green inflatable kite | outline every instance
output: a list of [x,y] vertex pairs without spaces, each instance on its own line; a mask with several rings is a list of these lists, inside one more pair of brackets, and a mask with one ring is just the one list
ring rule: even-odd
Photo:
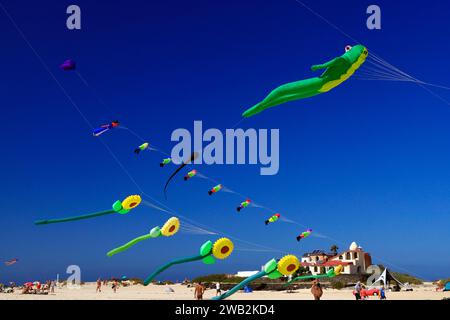
[[145,286],[151,283],[156,276],[165,270],[174,265],[195,261],[202,260],[203,263],[208,264],[214,264],[217,259],[225,259],[233,252],[234,248],[234,244],[230,239],[226,238],[219,238],[214,244],[210,241],[205,242],[201,247],[198,255],[176,259],[169,262],[161,266],[157,269],[143,281]]
[[232,295],[242,288],[246,285],[253,281],[266,276],[270,279],[276,279],[280,278],[284,276],[292,275],[300,266],[300,262],[296,256],[292,255],[286,255],[278,261],[275,259],[270,260],[264,265],[263,270],[247,278],[240,283],[223,294],[219,296],[213,297],[212,300],[222,300]]
[[318,77],[311,78],[295,82],[285,84],[275,89],[262,101],[247,110],[243,113],[243,117],[250,117],[263,111],[268,108],[282,104],[287,102],[310,97],[326,92],[339,85],[353,75],[356,70],[364,63],[368,55],[368,50],[362,45],[352,46],[346,46],[344,54],[330,61],[320,65],[314,65],[310,68],[314,71],[321,69],[326,69],[324,73]]
[[114,255],[127,250],[139,242],[152,238],[155,238],[163,236],[168,237],[172,236],[177,233],[180,227],[180,222],[178,218],[172,217],[166,221],[162,228],[158,226],[151,229],[149,233],[138,237],[121,246],[114,249],[108,252],[106,256],[110,257]]
[[122,201],[118,200],[112,205],[112,209],[96,212],[89,214],[70,217],[64,218],[52,219],[48,219],[35,221],[34,225],[41,225],[57,223],[68,222],[86,219],[117,213],[122,214],[127,214],[131,210],[137,207],[141,202],[141,197],[138,195],[131,195]]

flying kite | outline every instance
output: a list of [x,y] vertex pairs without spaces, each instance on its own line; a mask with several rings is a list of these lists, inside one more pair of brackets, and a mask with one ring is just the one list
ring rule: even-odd
[[270,218],[265,221],[265,225],[269,225],[267,224],[272,223],[276,221],[280,218],[280,214],[278,213],[275,214],[270,217]]
[[343,269],[342,265],[339,265],[334,268],[329,270],[328,272],[324,274],[310,275],[300,276],[293,279],[286,283],[285,285],[288,285],[295,281],[302,280],[310,279],[327,278],[332,278],[340,274],[343,270]]
[[307,230],[303,232],[299,235],[296,237],[297,241],[301,241],[300,240],[305,238],[309,236],[312,232],[314,230],[310,229],[307,229]]
[[283,276],[287,276],[291,275],[297,271],[300,266],[300,262],[296,256],[292,255],[286,255],[277,262],[277,260],[273,259],[269,261],[264,265],[263,270],[247,278],[223,294],[212,298],[214,300],[222,300],[230,296],[235,293],[243,287],[253,281],[262,277],[266,276],[270,279],[277,279]]
[[197,174],[197,170],[194,169],[194,170],[189,171],[184,177],[184,181],[186,181],[191,178],[195,176]]
[[216,259],[225,259],[232,253],[234,249],[234,245],[232,241],[227,238],[219,238],[214,244],[210,241],[205,242],[200,249],[199,255],[177,259],[171,261],[160,267],[156,270],[144,280],[144,285],[146,286],[159,274],[170,267],[174,265],[179,264],[200,260],[207,265],[215,263]]
[[69,60],[65,60],[60,66],[61,69],[65,71],[71,71],[76,69],[76,64],[74,60],[68,59]]
[[94,129],[93,134],[93,136],[99,136],[107,131],[108,131],[119,126],[119,124],[120,124],[118,120],[114,120],[116,121],[113,121],[109,124],[102,125],[99,127]]
[[190,158],[183,162],[171,175],[166,182],[164,189],[164,193],[166,200],[167,198],[166,190],[170,182],[177,173],[181,170],[188,164],[192,162],[196,159],[198,158],[199,154],[200,153],[194,152],[193,151],[190,157]]
[[18,259],[16,258],[12,259],[9,260],[4,262],[4,263],[6,266],[10,266],[18,262]]
[[170,158],[165,158],[165,160],[164,158],[160,164],[160,167],[163,167],[168,164],[172,162],[172,159]]
[[166,222],[161,229],[158,225],[152,229],[151,229],[149,233],[136,238],[123,245],[112,250],[107,253],[107,256],[110,257],[114,255],[127,250],[134,245],[141,241],[162,236],[168,237],[172,236],[177,233],[180,227],[180,222],[178,218],[172,217],[166,221]]
[[149,146],[149,143],[145,142],[146,143],[141,144],[139,147],[134,150],[134,153],[138,154],[142,151],[146,150]]
[[246,201],[241,202],[241,203],[237,209],[235,209],[239,212],[243,209],[247,207],[251,202],[251,200],[249,199],[244,200]]
[[141,197],[138,195],[131,195],[122,201],[118,200],[112,205],[112,209],[107,210],[93,213],[90,214],[58,219],[40,220],[35,222],[35,225],[41,225],[55,223],[67,222],[74,221],[91,218],[116,213],[123,214],[127,214],[131,210],[137,207],[141,202]]
[[320,76],[285,84],[280,86],[271,92],[266,98],[243,113],[243,117],[250,117],[263,111],[268,108],[273,107],[288,102],[314,96],[328,91],[339,85],[353,75],[356,70],[364,63],[368,55],[368,50],[362,45],[359,44],[354,46],[346,46],[344,54],[332,60],[320,65],[314,65],[310,68],[314,71],[321,69],[327,69]]
[[222,184],[218,184],[208,191],[208,194],[211,195],[220,191],[222,188],[223,187]]

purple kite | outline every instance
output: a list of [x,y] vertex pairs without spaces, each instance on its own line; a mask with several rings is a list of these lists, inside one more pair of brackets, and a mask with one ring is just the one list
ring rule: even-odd
[[76,64],[74,60],[69,59],[65,61],[60,65],[60,68],[65,71],[69,71],[77,69],[76,68]]

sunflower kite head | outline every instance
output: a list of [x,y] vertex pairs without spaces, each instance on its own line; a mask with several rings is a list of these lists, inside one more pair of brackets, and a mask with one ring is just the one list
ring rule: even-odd
[[138,195],[131,195],[126,198],[122,201],[118,200],[113,205],[113,210],[121,214],[125,214],[129,212],[131,210],[135,208],[140,204],[142,200],[140,196]]
[[172,217],[165,223],[161,229],[161,233],[162,235],[167,237],[172,236],[176,233],[177,233],[180,227],[180,222],[178,218],[174,217]]
[[264,270],[270,279],[277,279],[283,276],[291,275],[297,271],[300,266],[300,263],[297,257],[293,255],[287,255],[280,259],[277,263],[277,259],[273,259],[266,263]]
[[219,238],[214,244],[210,241],[205,242],[200,249],[200,255],[203,256],[202,261],[206,264],[211,264],[215,263],[215,259],[226,259],[233,252],[234,248],[234,244],[230,239],[226,238]]

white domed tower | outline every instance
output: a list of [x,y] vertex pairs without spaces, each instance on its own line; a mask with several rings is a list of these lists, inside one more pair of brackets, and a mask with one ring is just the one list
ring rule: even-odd
[[352,242],[349,248],[349,250],[353,250],[351,251],[358,249],[358,246],[356,242]]

